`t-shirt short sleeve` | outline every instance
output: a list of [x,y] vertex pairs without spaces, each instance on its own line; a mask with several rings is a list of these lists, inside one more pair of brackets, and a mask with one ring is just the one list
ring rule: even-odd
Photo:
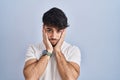
[[26,53],[25,62],[31,59],[37,58],[36,57],[35,53],[35,49],[34,45],[30,45],[28,48]]
[[80,67],[81,59],[81,53],[78,47],[74,46],[72,46],[69,51],[69,54],[68,61],[77,63]]

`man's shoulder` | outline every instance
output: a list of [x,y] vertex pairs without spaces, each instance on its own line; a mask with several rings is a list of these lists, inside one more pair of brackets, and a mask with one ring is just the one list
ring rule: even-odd
[[41,43],[35,43],[29,44],[29,47],[35,49],[39,50],[44,49],[45,46],[44,46],[43,42],[39,42]]
[[70,49],[68,50],[78,49],[79,51],[79,49],[76,45],[69,43],[65,41],[64,42],[63,48]]

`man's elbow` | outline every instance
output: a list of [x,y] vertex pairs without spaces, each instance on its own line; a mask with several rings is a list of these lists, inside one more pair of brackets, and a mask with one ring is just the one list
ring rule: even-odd
[[80,75],[80,71],[78,71],[75,77],[76,79],[77,80]]
[[23,73],[25,80],[30,80],[30,76],[28,72],[27,73],[26,69],[23,69]]
[[33,76],[35,75],[30,73],[32,72],[30,72],[25,69],[24,68],[23,73],[25,80],[38,80],[37,77]]
[[65,80],[76,80],[78,79],[73,76],[70,76]]
[[73,75],[73,80],[77,80],[80,75],[80,72],[75,72],[77,73]]

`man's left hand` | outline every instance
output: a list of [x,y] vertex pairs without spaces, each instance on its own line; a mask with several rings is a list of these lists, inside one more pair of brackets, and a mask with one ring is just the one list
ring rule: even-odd
[[61,47],[64,41],[66,30],[67,29],[64,29],[58,42],[54,48],[54,52],[60,52],[61,51]]

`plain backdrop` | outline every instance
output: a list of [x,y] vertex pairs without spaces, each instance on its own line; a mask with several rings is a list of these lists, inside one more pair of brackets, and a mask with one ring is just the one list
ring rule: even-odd
[[70,27],[67,30],[66,38],[65,39],[66,41],[79,47],[81,51],[82,58],[81,67],[81,74],[78,80],[120,80],[120,0],[0,0],[0,80],[24,80],[23,71],[25,56],[26,51],[30,43],[31,44],[38,43],[42,41],[42,32],[41,34],[42,26],[42,17],[43,13],[53,7],[57,7],[63,10],[67,16]]

